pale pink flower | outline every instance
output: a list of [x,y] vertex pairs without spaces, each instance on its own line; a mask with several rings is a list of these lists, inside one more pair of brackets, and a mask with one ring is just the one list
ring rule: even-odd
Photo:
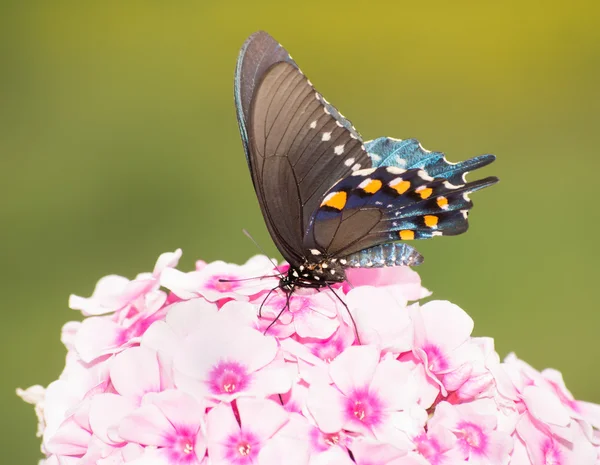
[[339,302],[338,298],[333,295],[331,290],[327,289],[315,294],[311,289],[299,289],[288,299],[283,292],[272,293],[268,298],[262,295],[256,299],[256,303],[261,307],[261,314],[259,320],[261,331],[267,331],[271,335],[276,335],[281,338],[288,337],[295,334],[300,338],[328,339],[336,331],[340,324],[339,313],[346,310]]
[[[475,357],[480,355],[480,348],[471,342],[470,337],[474,324],[472,319],[459,307],[446,301],[431,301],[420,307],[416,306],[411,307],[411,314],[414,334],[413,353],[423,364],[431,377],[440,384],[443,396],[449,390],[453,390],[458,387],[469,378],[472,368],[469,362]],[[457,383],[457,377],[449,375],[459,370],[460,375]],[[452,385],[446,386],[445,379],[447,375]]]
[[[237,400],[235,406],[228,404],[221,404],[214,408],[208,413],[207,424],[207,431],[208,449],[211,465],[248,465],[252,464],[271,465],[278,465],[285,462],[285,456],[271,457],[267,460],[261,460],[261,451],[268,443],[270,438],[285,425],[289,418],[289,414],[280,406],[273,401],[243,398]],[[294,450],[288,450],[285,454],[293,454]]]
[[468,460],[469,463],[484,465],[503,465],[508,463],[510,453],[513,447],[513,441],[509,433],[498,431],[497,426],[498,422],[496,416],[481,412],[486,410],[482,403],[493,403],[493,400],[485,399],[472,404],[468,403],[457,405],[452,405],[446,402],[442,402],[437,405],[433,417],[427,424],[432,428],[444,428],[453,433],[456,438],[455,448],[461,453],[463,460]]
[[[76,310],[81,310],[85,316],[100,315],[125,309],[130,305],[142,306],[139,300],[158,290],[161,273],[176,266],[182,254],[181,248],[174,252],[162,254],[157,261],[153,273],[141,273],[133,281],[117,275],[109,275],[99,280],[91,297],[87,298],[71,295],[69,301],[69,307]],[[166,297],[163,292],[158,291],[157,295],[150,296],[150,300],[155,301]],[[160,306],[156,301],[155,306]]]
[[133,464],[151,464],[193,465],[202,463],[206,453],[205,419],[207,406],[195,398],[177,390],[168,390],[159,393],[146,395],[141,406],[124,417],[117,425],[118,436],[124,440],[144,447],[143,453]]
[[380,351],[372,346],[355,346],[347,349],[329,365],[329,374],[334,385],[330,385],[325,382],[310,385],[307,406],[318,426],[324,433],[336,433],[342,429],[387,442],[397,447],[405,447],[408,443],[408,436],[423,428],[427,416],[425,411],[418,406],[417,384],[409,367],[391,358],[380,361]]
[[222,401],[230,401],[242,395],[267,397],[272,394],[285,393],[291,388],[292,382],[282,358],[278,358],[278,344],[274,337],[266,336],[252,328],[245,327],[220,313],[216,315],[204,314],[202,324],[181,341],[179,350],[174,358],[175,381],[177,386],[197,395],[207,396]]
[[161,276],[161,284],[169,289],[180,298],[186,300],[201,296],[211,302],[222,301],[226,299],[249,300],[249,296],[253,296],[277,287],[279,276],[271,260],[264,256],[255,256],[241,266],[220,261],[213,262],[204,266],[198,271],[186,273],[173,269],[166,270]]

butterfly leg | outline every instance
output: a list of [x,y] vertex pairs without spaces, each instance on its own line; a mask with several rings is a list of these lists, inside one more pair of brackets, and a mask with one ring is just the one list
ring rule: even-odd
[[335,296],[342,304],[345,308],[353,324],[357,342],[361,344],[360,336],[359,335],[357,326],[354,318],[349,309],[347,305],[340,297],[335,291],[329,283],[326,283],[327,286],[332,292]]
[[271,327],[276,323],[286,309],[289,309],[290,305],[290,300],[292,295],[294,291],[294,289],[291,290],[286,292],[286,302],[284,306],[277,315],[275,319],[268,325],[263,334],[267,335],[266,334]]

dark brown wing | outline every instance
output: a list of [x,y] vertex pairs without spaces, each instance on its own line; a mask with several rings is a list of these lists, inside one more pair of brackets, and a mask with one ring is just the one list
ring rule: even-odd
[[295,65],[285,60],[272,65],[254,87],[247,122],[248,160],[261,209],[272,238],[285,259],[294,265],[302,263],[306,253],[303,247],[303,240],[311,215],[319,205],[324,195],[337,181],[362,168],[370,167],[371,163],[359,136],[348,120],[344,118],[316,92],[309,81]]

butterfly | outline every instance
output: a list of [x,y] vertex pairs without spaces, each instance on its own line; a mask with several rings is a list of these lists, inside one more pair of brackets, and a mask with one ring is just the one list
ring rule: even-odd
[[287,274],[281,277],[279,287],[291,293],[296,287],[320,288],[344,281],[348,267],[414,266],[424,261],[422,255],[405,241],[464,233],[468,227],[467,215],[472,206],[469,194],[496,183],[496,176],[466,183],[465,174],[495,161],[494,155],[484,155],[454,164],[447,162],[442,153],[426,151],[415,139],[401,140],[383,137],[365,143],[352,124],[315,89],[286,50],[267,33],[261,31],[250,36],[243,45],[236,65],[234,91],[238,123],[253,184],[268,231],[281,254],[290,266]]

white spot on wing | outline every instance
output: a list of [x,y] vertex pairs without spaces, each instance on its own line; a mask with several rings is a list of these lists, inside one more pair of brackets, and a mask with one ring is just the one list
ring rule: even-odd
[[422,170],[419,170],[418,173],[417,173],[420,178],[426,181],[433,181],[434,179],[434,178],[428,175],[426,171]]
[[361,166],[360,164],[354,164],[356,165],[352,166],[351,170],[354,171],[360,170]]
[[444,234],[440,231],[434,231],[430,234],[432,234],[432,236],[441,236]]
[[369,155],[372,159],[372,160],[376,161],[380,161],[381,160],[381,156],[378,156],[380,155],[370,153]]
[[315,129],[317,125],[317,120],[315,120],[311,122],[309,126],[311,129]]
[[312,82],[308,79],[307,78],[307,82],[309,86],[313,87],[313,86]]
[[470,202],[470,198],[468,194],[469,193],[463,193],[463,199],[468,202]]
[[372,179],[370,178],[366,178],[365,180],[358,185],[358,189],[359,188],[364,190],[372,181]]
[[461,210],[461,213],[465,220],[466,219],[468,218],[468,210]]
[[396,174],[396,175],[405,173],[407,171],[404,169],[392,166],[389,166],[385,168],[388,173],[392,174]]
[[321,252],[319,250],[315,249],[311,249],[310,251],[312,255],[321,255]]
[[450,189],[457,189],[461,187],[463,187],[463,185],[455,185],[451,183],[448,181],[444,181],[443,185],[444,185],[445,188]]
[[367,176],[371,174],[376,171],[376,168],[366,168],[368,169],[359,170],[352,173],[352,176]]
[[334,148],[334,152],[336,155],[340,155],[343,154],[344,150],[344,144],[340,144],[342,145],[339,145]]
[[329,141],[331,138],[331,132],[324,132],[322,135],[322,141]]
[[343,163],[347,166],[351,166],[355,161],[355,159],[354,158],[350,158],[348,159]]

